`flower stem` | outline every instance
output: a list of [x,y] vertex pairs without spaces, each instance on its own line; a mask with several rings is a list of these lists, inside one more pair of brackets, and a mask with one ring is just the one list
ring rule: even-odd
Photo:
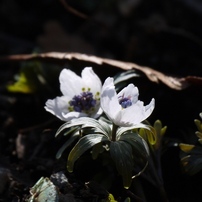
[[118,128],[118,126],[114,124],[113,123],[112,130],[112,141],[116,141],[116,132]]

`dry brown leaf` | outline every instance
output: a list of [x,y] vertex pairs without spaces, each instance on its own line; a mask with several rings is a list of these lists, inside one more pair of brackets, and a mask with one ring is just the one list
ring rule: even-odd
[[191,85],[202,85],[202,77],[193,76],[181,77],[175,77],[167,75],[159,71],[153,69],[149,67],[137,65],[137,64],[129,62],[125,62],[111,59],[103,58],[92,55],[83,54],[74,52],[72,53],[48,52],[48,53],[35,54],[13,55],[2,57],[1,56],[0,60],[15,61],[32,60],[36,59],[41,60],[48,60],[52,59],[61,61],[62,60],[64,61],[71,60],[75,59],[81,61],[90,62],[99,65],[107,65],[125,70],[135,69],[138,70],[146,75],[150,81],[157,83],[163,82],[161,83],[163,83],[169,87],[176,90],[181,90],[186,88]]

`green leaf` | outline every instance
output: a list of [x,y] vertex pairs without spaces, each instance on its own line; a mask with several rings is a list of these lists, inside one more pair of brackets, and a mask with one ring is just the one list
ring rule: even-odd
[[[71,135],[69,134],[75,133],[80,130],[80,126],[74,126],[76,127],[65,128],[60,131],[61,126],[56,132],[55,138],[56,137],[60,134],[62,130],[69,129],[62,135],[66,136]],[[63,123],[62,127],[64,125]]]
[[131,200],[128,196],[124,201],[125,202],[131,202]]
[[152,126],[141,123],[134,126],[128,127],[121,127],[117,130],[116,139],[117,140],[121,137],[119,136],[125,135],[123,134],[129,131],[136,131],[136,129],[147,129],[145,130],[149,132],[147,133],[149,140],[153,145],[156,141],[156,132],[154,128]]
[[149,149],[147,144],[145,140],[140,136],[136,133],[127,133],[123,135],[120,140],[126,142],[132,146],[133,152],[133,160],[134,164],[133,169],[133,177],[131,178],[134,178],[140,175],[141,175],[142,172],[144,172],[148,164]]
[[188,153],[196,146],[194,145],[186,144],[182,143],[180,143],[179,146],[182,151],[186,153]]
[[58,151],[56,155],[56,158],[59,159],[66,148],[70,146],[72,142],[73,143],[76,139],[78,139],[80,135],[78,134],[80,133],[76,133],[72,134],[69,138]]
[[167,126],[164,126],[161,130],[161,135],[162,137],[165,133],[167,129]]
[[155,132],[150,132],[152,131],[148,130],[142,128],[139,130],[144,130],[145,134],[146,135],[145,140],[147,140],[149,144],[154,145],[155,144],[157,140],[157,136]]
[[154,124],[154,127],[150,126],[152,132],[149,132],[149,130],[145,130],[145,128],[140,128],[139,131],[140,136],[144,138],[149,144],[150,148],[153,151],[154,150],[158,151],[156,150],[160,149],[163,136],[165,133],[167,129],[167,126],[162,127],[162,124],[160,120],[156,120]]
[[107,139],[103,134],[89,134],[79,139],[79,141],[77,143],[73,148],[69,154],[67,164],[67,168],[69,172],[73,172],[73,169],[75,161],[85,152],[89,149],[93,147],[95,145],[99,143],[104,141],[108,141],[108,137]]
[[201,139],[202,139],[202,132],[196,131],[195,133],[198,138]]
[[147,159],[149,155],[149,149],[147,144],[143,138],[136,133],[133,133],[129,132],[131,133],[126,133],[122,136],[121,136],[120,140],[123,141],[124,141],[131,145],[133,150],[134,156],[135,158],[136,156],[138,160],[143,159],[143,161],[147,161]]
[[58,81],[58,76],[61,69],[59,66],[53,65],[50,64],[46,65],[45,64],[35,60],[36,61],[26,61],[21,63],[21,67],[19,72],[16,76],[15,83],[7,85],[7,90],[11,92],[24,93],[53,93],[53,85],[57,87]]
[[[186,153],[182,153],[181,154],[181,162],[185,171],[186,172],[190,174],[191,175],[193,175],[197,173],[202,170],[202,147],[200,146],[196,146],[192,148],[190,149],[192,150],[186,150]],[[189,153],[188,151],[190,151]],[[188,155],[187,153],[187,152],[188,152]]]
[[108,134],[108,128],[106,131],[105,127],[103,127],[99,121],[95,119],[87,117],[81,117],[77,119],[74,119],[69,122],[64,123],[57,131],[56,134],[56,136],[64,130],[69,128],[77,126],[78,128],[80,125],[80,129],[91,128],[93,128],[95,133],[101,133],[107,137],[109,137],[110,134]]
[[202,111],[199,115],[202,120]]
[[202,170],[202,160],[201,158],[197,158],[192,156],[193,157],[189,156],[187,156],[183,158],[182,157],[181,162],[184,168],[185,172],[186,172],[191,175],[195,175],[196,174]]
[[200,120],[196,119],[194,121],[196,125],[199,132],[202,132],[202,124]]
[[109,192],[108,199],[107,201],[110,202],[117,202],[119,201],[115,200],[114,196],[110,193]]
[[130,186],[132,181],[132,177],[133,163],[132,149],[131,145],[125,142],[121,141],[117,141],[115,142],[111,142],[110,147],[110,154],[116,165],[116,167],[120,175],[122,176],[124,188],[128,189]]
[[112,137],[112,129],[111,129],[113,124],[112,123],[112,122],[105,118],[101,116],[98,120],[99,122],[102,126],[104,130],[105,130],[108,135],[109,139],[113,138]]
[[136,73],[136,70],[132,69],[130,70],[119,73],[118,74],[114,76],[114,84],[116,88],[117,92],[118,91],[127,85],[128,82],[126,81],[128,80],[135,77],[139,77],[140,75]]
[[161,134],[162,124],[160,120],[156,120],[154,124],[154,128],[155,128],[157,134]]
[[19,75],[19,76],[16,77],[16,82],[12,84],[8,84],[7,86],[7,90],[10,92],[27,93],[31,93],[35,92],[35,88],[34,85],[30,84],[30,83],[27,78],[23,72],[22,71]]
[[93,146],[92,153],[92,158],[95,160],[102,151],[104,151],[104,149],[102,143],[101,142]]
[[127,70],[129,71],[125,71],[118,74],[114,76],[114,82],[115,86],[116,84],[130,79],[134,77],[139,77],[140,75],[136,73],[136,70]]

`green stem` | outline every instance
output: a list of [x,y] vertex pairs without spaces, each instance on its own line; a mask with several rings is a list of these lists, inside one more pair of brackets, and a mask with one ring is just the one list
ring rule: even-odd
[[118,126],[114,124],[113,123],[112,130],[112,141],[116,141],[116,132],[118,128]]

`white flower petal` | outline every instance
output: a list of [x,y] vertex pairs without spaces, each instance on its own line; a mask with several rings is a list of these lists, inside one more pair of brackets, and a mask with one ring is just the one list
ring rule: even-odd
[[88,115],[84,113],[81,113],[73,111],[73,112],[66,113],[66,115],[63,111],[62,114],[63,118],[65,121],[69,121],[75,118],[83,117],[87,117]]
[[120,115],[122,118],[120,122],[119,125],[124,126],[130,126],[138,124],[148,118],[148,117],[152,112],[154,108],[154,99],[152,99],[150,103],[150,104],[145,107],[143,102],[141,101],[137,101],[136,104],[134,104],[131,106],[125,109],[123,109],[120,113],[122,114]]
[[88,115],[84,113],[76,112],[75,111],[71,112],[68,109],[69,106],[67,100],[68,100],[66,96],[61,96],[63,97],[56,97],[55,99],[51,100],[47,100],[46,105],[45,107],[46,111],[50,112],[57,117],[64,121],[68,121],[74,118],[83,117],[87,117]]
[[68,110],[68,100],[69,98],[65,96],[61,96],[63,97],[55,97],[57,98],[50,100],[52,99],[47,100],[45,104],[46,106],[43,108],[47,109],[45,110],[51,113],[56,116],[62,120],[64,120],[62,113],[62,112],[66,113],[70,112]]
[[[117,95],[115,91],[115,87],[113,83],[113,79],[111,78],[107,78],[103,86],[101,96],[101,106],[103,110],[111,121],[115,124],[119,126],[125,127],[132,126],[138,124],[146,119],[152,112],[154,108],[155,103],[154,99],[152,99],[148,106],[144,106],[143,102],[138,100],[139,92],[137,87],[136,87],[132,84],[130,84],[121,91]],[[125,98],[131,100],[132,104],[131,106],[126,106],[126,108],[122,108],[122,107],[119,103],[120,98]]]
[[114,121],[115,120],[117,115],[121,109],[121,107],[118,101],[118,97],[116,91],[115,92],[115,87],[113,83],[113,78],[108,77],[105,81],[103,86],[102,88],[101,95],[101,99],[100,103],[103,110],[110,120]]
[[155,107],[155,100],[153,97],[151,101],[148,105],[145,106],[145,115],[147,119],[151,114],[153,111]]
[[122,97],[122,96],[126,97],[130,97],[133,104],[134,103],[138,101],[138,99],[139,93],[138,88],[133,85],[134,84],[129,84],[128,86],[123,89],[118,93],[118,97]]
[[101,91],[102,85],[101,80],[99,78],[94,72],[91,67],[87,67],[82,71],[81,76],[82,74],[82,78],[86,88],[90,88],[90,90],[92,93],[96,93]]
[[143,104],[143,102],[139,101],[137,101],[135,105],[134,103],[133,105],[129,107],[124,109],[120,112],[121,114],[122,119],[121,120],[122,124],[126,124],[130,126],[139,123],[144,120],[145,114],[145,110]]
[[68,95],[72,97],[75,95],[79,95],[81,93],[81,89],[84,87],[84,83],[81,77],[80,77],[72,71],[68,69],[63,69],[60,74],[59,78],[60,84],[60,89],[63,94],[64,95]]
[[93,115],[92,113],[92,118],[96,118],[95,119],[99,117],[103,112],[102,108],[100,107],[98,107],[98,111],[97,109]]
[[[72,71],[68,69],[63,69],[60,74],[59,78],[60,84],[60,89],[61,91],[64,96],[58,97],[52,100],[48,100],[45,105],[45,109],[62,120],[64,121],[68,121],[72,119],[73,118],[88,116],[95,118],[96,118],[101,115],[103,111],[100,106],[100,94],[101,88],[102,86],[101,81],[98,76],[94,73],[91,67],[87,67],[81,72],[82,77],[79,76]],[[87,91],[88,89],[86,88],[90,88],[90,90],[93,95],[92,99],[96,99],[96,106],[92,105],[92,107],[89,111],[84,108],[81,107],[82,112],[70,111],[69,110],[69,104],[73,99],[79,99],[78,95],[79,96],[82,96],[83,90],[85,87]],[[72,110],[76,106],[71,106]]]

